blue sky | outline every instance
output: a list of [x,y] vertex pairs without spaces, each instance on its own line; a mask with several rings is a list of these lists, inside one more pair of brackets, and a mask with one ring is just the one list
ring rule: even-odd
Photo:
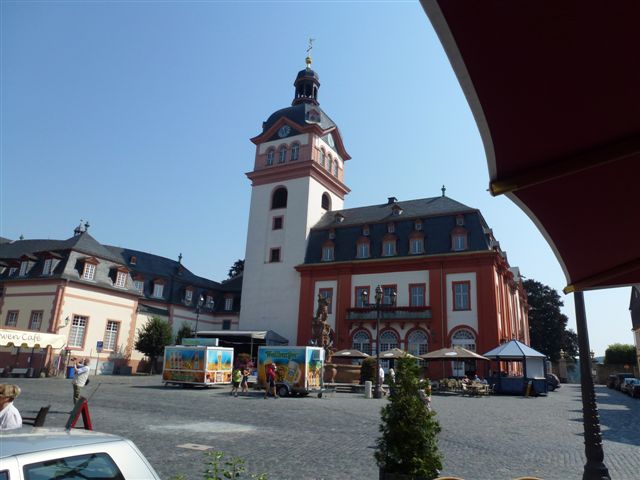
[[[389,195],[402,200],[438,196],[444,183],[449,197],[481,210],[509,259],[525,275],[560,290],[567,284],[552,251],[525,214],[507,199],[490,197],[485,154],[475,122],[446,56],[424,12],[417,2],[171,2],[137,1],[123,2],[1,1],[1,55],[0,236],[11,237],[67,239],[81,218],[91,222],[90,233],[102,243],[137,249],[176,259],[181,252],[186,266],[199,275],[222,281],[235,260],[244,257],[251,185],[243,173],[252,170],[255,148],[248,139],[261,132],[261,124],[273,111],[291,105],[295,75],[303,67],[308,38],[314,38],[313,65],[321,80],[319,97],[322,108],[338,124],[352,159],[346,165],[345,181],[352,191],[344,200],[347,208],[385,202]],[[629,288],[585,293],[592,349],[600,356],[611,342],[633,343],[628,305]],[[572,296],[563,296],[571,327],[575,328]]]

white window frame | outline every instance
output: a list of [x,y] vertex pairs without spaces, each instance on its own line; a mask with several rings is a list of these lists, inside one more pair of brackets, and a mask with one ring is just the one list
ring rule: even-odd
[[[29,329],[32,330],[38,331],[41,329],[43,316],[43,312],[41,311],[32,311],[29,325]],[[36,319],[36,321],[33,320]]]
[[387,232],[390,233],[395,233],[395,224],[392,222],[387,225]]
[[29,262],[27,261],[22,261],[20,265],[19,276],[24,276],[26,275]]
[[324,169],[325,165],[325,155],[326,155],[324,150],[321,150],[320,153],[320,164]]
[[51,258],[47,258],[44,262],[42,274],[45,275],[51,275],[52,273],[52,265],[53,261]]
[[144,281],[142,280],[134,280],[133,283],[133,289],[138,292],[141,293],[143,293],[144,287]]
[[193,290],[187,289],[186,291],[185,289],[185,294],[184,299],[186,303],[191,303],[193,298]]
[[333,169],[333,173],[335,177],[338,177],[338,173],[339,169],[337,158],[334,162]]
[[467,235],[465,234],[457,234],[453,235],[453,250],[456,251],[463,251],[467,249]]
[[286,156],[287,148],[286,146],[282,146],[279,150],[279,158],[278,163],[285,163],[286,161]]
[[117,349],[117,340],[119,328],[119,322],[111,320],[108,320],[105,332],[103,344],[103,350],[116,351]]
[[361,242],[357,244],[357,258],[369,258],[370,256],[370,244],[367,242]]
[[410,306],[421,307],[426,305],[425,292],[425,285],[410,285]]
[[299,153],[300,145],[297,143],[293,143],[291,149],[291,161],[297,161],[299,158]]
[[[471,310],[470,300],[471,292],[471,286],[469,282],[458,282],[454,284],[454,303],[453,305],[454,311],[466,311]],[[466,287],[460,290],[459,287]]]
[[95,276],[96,269],[96,265],[92,263],[85,262],[83,272],[82,278],[86,280],[94,280]]
[[14,275],[17,269],[16,267],[10,267],[9,272],[8,276],[9,275],[10,276]]
[[84,348],[84,341],[87,328],[88,321],[88,317],[79,315],[74,315],[71,326],[67,343],[69,347]]
[[371,355],[372,350],[371,349],[371,336],[367,331],[361,330],[354,334],[352,341],[352,348],[360,351],[369,355]]
[[116,275],[115,287],[122,288],[126,288],[126,281],[127,273],[118,271]]
[[322,248],[322,261],[333,261],[334,259],[334,247],[332,246],[325,246],[323,247]]
[[383,256],[395,256],[396,254],[396,241],[394,240],[388,240],[383,242]]
[[267,151],[267,156],[266,165],[269,166],[273,165],[274,161],[275,150],[272,148]]
[[[400,339],[396,333],[390,330],[386,330],[381,333],[379,338],[380,344],[380,352],[384,352],[394,348],[398,348]],[[390,342],[392,336],[394,338],[394,342]]]
[[152,296],[156,298],[162,298],[163,294],[164,284],[155,282],[154,285],[153,292]]
[[419,330],[415,330],[411,332],[407,338],[407,352],[412,355],[417,356],[422,355],[428,353],[428,336],[425,331]]
[[227,311],[231,311],[233,308],[233,298],[225,298],[224,310]]
[[422,238],[411,238],[410,241],[411,247],[410,252],[411,250],[411,254],[420,254],[424,253],[424,239]]
[[7,316],[5,322],[5,326],[12,327],[16,327],[18,322],[19,312],[14,310],[12,311],[8,311]]

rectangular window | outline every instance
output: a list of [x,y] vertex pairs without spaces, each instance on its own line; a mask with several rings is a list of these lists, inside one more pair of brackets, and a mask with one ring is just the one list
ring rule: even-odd
[[222,323],[222,329],[225,330],[230,330],[231,328],[231,320],[227,319],[224,319]]
[[364,242],[362,243],[358,243],[357,246],[357,258],[369,258],[370,254],[369,253],[370,249],[368,248],[370,247],[369,243]]
[[26,275],[29,262],[27,261],[22,261],[20,267],[19,276],[24,276]]
[[282,261],[281,260],[281,249],[279,248],[272,248],[270,251],[270,260],[269,258],[270,263],[274,263]]
[[107,323],[104,339],[103,346],[104,350],[117,351],[117,339],[119,326],[119,322],[109,320]]
[[14,310],[12,311],[8,311],[5,323],[5,325],[9,327],[13,327],[17,326],[18,316],[19,311]]
[[214,306],[214,300],[213,296],[209,295],[207,295],[206,300],[206,307],[212,309]]
[[49,258],[44,261],[43,270],[42,274],[45,275],[50,275],[52,272],[52,260],[53,259]]
[[452,241],[453,245],[452,246],[454,251],[462,251],[467,249],[467,236],[464,234],[457,234],[453,236]]
[[278,230],[283,228],[283,217],[281,216],[276,216],[278,217],[273,217],[272,230]]
[[185,290],[185,294],[184,299],[186,303],[191,303],[193,296],[193,291],[188,289],[189,290]]
[[383,292],[383,304],[386,305],[393,305],[395,300],[395,296],[393,295],[397,290],[397,286],[395,285],[384,285],[386,286],[382,286]]
[[115,286],[119,288],[125,288],[126,286],[126,280],[127,274],[124,272],[117,272]]
[[333,289],[331,288],[320,288],[319,291],[319,295],[323,298],[325,298],[328,302],[327,310],[327,314],[332,314],[332,305]]
[[163,291],[164,285],[160,283],[154,283],[153,293],[153,297],[160,298],[163,296]]
[[139,293],[143,293],[144,283],[142,280],[134,280],[133,285],[134,290],[138,291]]
[[333,261],[334,259],[334,247],[332,246],[327,246],[322,248],[322,261]]
[[470,310],[470,281],[463,281],[459,282],[452,282],[454,299],[453,310]]
[[11,267],[9,270],[9,276],[10,276],[14,275],[17,270],[17,268],[15,267]]
[[410,250],[411,254],[420,254],[424,253],[424,240],[421,238],[414,238],[410,240]]
[[[355,287],[355,300],[354,302],[355,306],[360,308],[367,307],[369,302],[370,287],[366,286],[367,287]],[[367,292],[367,297],[366,302],[363,296],[363,292]]]
[[88,321],[88,317],[84,316],[74,315],[69,335],[68,346],[82,348],[84,345],[84,339]]
[[44,311],[32,311],[31,314],[29,329],[32,330],[40,330],[42,324],[43,312]]
[[385,241],[383,244],[383,256],[394,256],[396,253],[396,245],[395,241]]
[[89,263],[85,263],[84,268],[83,274],[83,278],[89,280],[93,280],[95,276],[96,265]]
[[233,298],[225,298],[225,310],[227,311],[231,311],[233,308]]
[[412,284],[409,286],[410,294],[410,306],[421,307],[425,306],[425,284]]

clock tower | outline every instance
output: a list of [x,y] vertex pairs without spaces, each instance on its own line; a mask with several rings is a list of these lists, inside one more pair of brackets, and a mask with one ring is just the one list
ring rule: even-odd
[[320,84],[318,74],[311,69],[311,57],[306,57],[306,68],[298,73],[294,83],[295,95],[291,106],[276,111],[262,125],[262,132],[251,140],[256,146],[254,169],[246,174],[251,182],[252,189],[243,279],[240,330],[272,330],[288,339],[290,345],[296,345],[300,290],[300,276],[295,267],[304,262],[310,230],[326,211],[343,209],[344,196],[350,191],[344,183],[345,165],[350,158],[345,149],[338,127],[319,106],[318,95]]

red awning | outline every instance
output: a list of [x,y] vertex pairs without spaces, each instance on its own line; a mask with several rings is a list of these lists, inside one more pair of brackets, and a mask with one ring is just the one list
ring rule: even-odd
[[640,62],[637,57],[640,46],[640,2],[633,0],[611,2],[557,1],[497,1],[422,0],[422,4],[444,47],[473,112],[484,143],[493,194],[505,194],[529,215],[552,247],[567,279],[567,292],[640,283],[640,216],[638,212],[640,185]]

